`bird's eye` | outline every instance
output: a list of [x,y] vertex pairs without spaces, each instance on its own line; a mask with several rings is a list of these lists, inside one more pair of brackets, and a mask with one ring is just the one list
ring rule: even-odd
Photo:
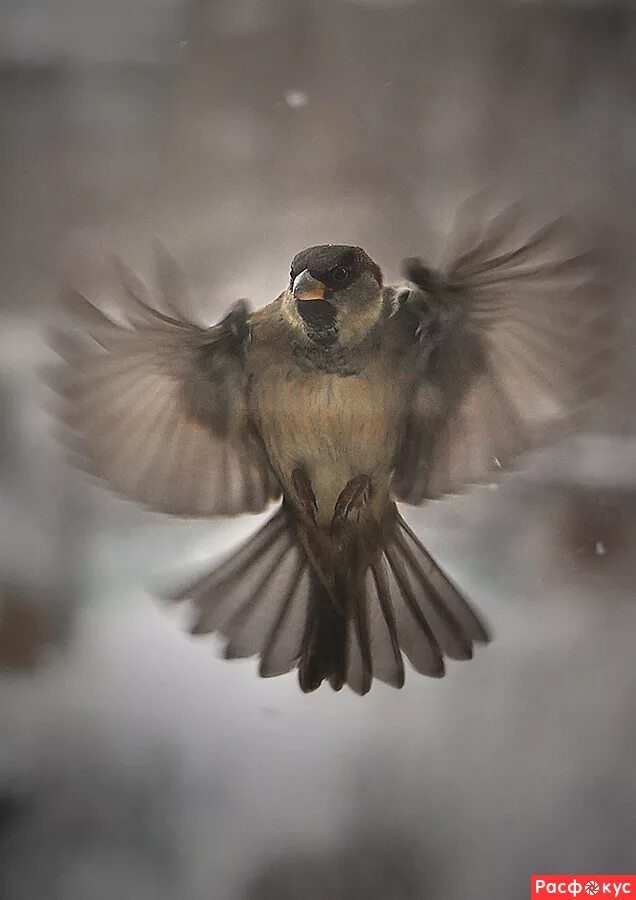
[[342,283],[347,280],[349,275],[349,271],[344,265],[340,265],[333,268],[330,273],[333,280],[338,283]]

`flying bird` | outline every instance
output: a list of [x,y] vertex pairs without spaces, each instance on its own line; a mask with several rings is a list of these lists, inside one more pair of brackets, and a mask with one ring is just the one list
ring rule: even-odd
[[600,348],[594,333],[605,304],[590,255],[564,252],[567,227],[559,220],[521,240],[515,208],[459,228],[450,244],[447,264],[435,270],[417,258],[404,261],[404,282],[386,287],[381,269],[361,247],[329,244],[307,248],[293,258],[287,286],[271,304],[252,312],[241,300],[212,328],[196,324],[187,313],[177,267],[163,251],[158,254],[159,293],[155,297],[126,267],[118,264],[123,289],[119,320],[108,315],[76,289],[66,294],[75,327],[58,335],[55,347],[65,360],[55,384],[63,399],[61,413],[75,458],[114,490],[155,510],[183,517],[229,516],[278,506],[262,528],[222,564],[180,591],[175,599],[191,601],[194,634],[218,633],[226,639],[226,658],[258,656],[260,676],[277,676],[297,667],[300,688],[309,693],[326,680],[337,691],[345,684],[361,695],[369,691],[374,677],[399,689],[405,682],[405,656],[417,672],[438,678],[445,673],[445,659],[470,660],[474,645],[490,640],[487,627],[457,585],[432,557],[399,513],[397,502],[418,505],[486,481],[573,419],[593,390]]

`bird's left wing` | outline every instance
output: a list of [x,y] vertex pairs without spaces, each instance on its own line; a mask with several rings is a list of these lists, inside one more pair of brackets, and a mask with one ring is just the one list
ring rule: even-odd
[[249,329],[247,305],[241,300],[218,325],[206,328],[189,321],[175,290],[169,258],[163,253],[158,270],[164,274],[161,291],[165,311],[161,311],[142,283],[125,266],[118,265],[124,298],[119,321],[107,315],[75,289],[65,294],[73,328],[55,331],[53,345],[66,363],[54,372],[54,386],[63,398],[61,415],[75,460],[118,492],[155,510],[181,516],[202,516],[261,511],[281,490],[249,421],[243,360]]
[[413,289],[396,295],[395,314],[412,342],[417,342],[416,367],[405,432],[395,460],[394,491],[398,499],[415,504],[464,489],[468,485],[492,480],[494,473],[510,466],[514,459],[571,422],[595,391],[607,354],[607,292],[603,287],[592,254],[573,254],[563,250],[570,231],[560,219],[525,239],[515,238],[520,223],[516,211],[511,209],[467,231],[443,276],[424,266],[420,260],[407,260],[405,270]]

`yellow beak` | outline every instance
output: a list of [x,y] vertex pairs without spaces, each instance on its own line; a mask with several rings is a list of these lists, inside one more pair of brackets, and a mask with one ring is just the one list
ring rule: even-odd
[[323,300],[325,296],[325,285],[320,281],[314,278],[307,269],[297,276],[293,283],[293,296],[295,300]]

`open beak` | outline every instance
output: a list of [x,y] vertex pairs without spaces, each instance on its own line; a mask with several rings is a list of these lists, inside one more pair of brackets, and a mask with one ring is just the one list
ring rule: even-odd
[[307,269],[306,269],[295,278],[292,291],[294,299],[306,301],[311,300],[324,300],[325,294],[325,285],[320,281],[314,278]]

